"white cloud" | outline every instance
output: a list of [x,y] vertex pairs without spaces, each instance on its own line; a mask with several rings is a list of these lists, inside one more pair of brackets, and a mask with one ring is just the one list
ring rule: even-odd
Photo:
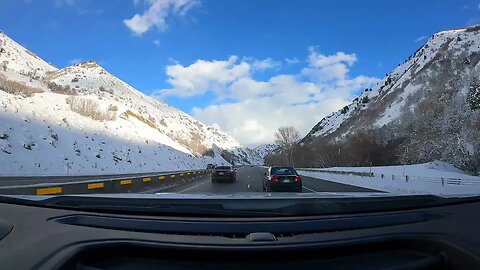
[[[125,19],[123,22],[131,31],[138,35],[140,35],[146,32],[152,28],[156,28],[160,31],[165,31],[167,25],[166,20],[169,14],[181,15],[182,16],[186,14],[191,9],[199,4],[199,1],[195,0],[144,0],[147,7],[143,14],[136,14],[130,19]],[[139,0],[134,0],[134,5],[139,5]]]
[[319,54],[312,46],[309,50],[310,52],[308,58],[308,67],[302,70],[302,74],[308,77],[312,80],[318,83],[332,81],[344,81],[346,78],[350,68],[357,60],[356,54],[346,54],[343,52],[337,52],[336,54],[327,56],[328,55]]
[[226,60],[222,61],[212,60],[214,61],[198,60],[189,66],[184,66],[180,64],[171,65],[167,67],[166,72],[169,78],[168,81],[173,87],[170,89],[166,89],[154,91],[153,95],[161,97],[169,96],[173,95],[183,97],[189,97],[203,94],[208,91],[213,91],[220,95],[227,86],[239,78],[249,76],[251,65],[243,61],[238,62],[238,56],[231,56]]
[[256,70],[260,70],[254,68],[255,63],[263,62],[244,58],[240,62],[236,56],[231,56],[226,60],[221,61],[217,60],[209,61],[199,60],[188,66],[178,64],[167,67],[168,82],[172,85],[172,89],[166,89],[156,93],[161,96],[172,95],[183,97],[202,95],[208,92],[212,92],[221,100],[228,97],[228,103],[222,103],[215,102],[204,108],[194,108],[192,112],[193,116],[206,123],[216,126],[240,140],[242,144],[250,146],[273,141],[273,133],[281,126],[294,126],[304,135],[324,116],[343,107],[351,101],[357,91],[371,86],[379,81],[379,79],[366,76],[349,77],[350,67],[357,61],[356,55],[341,52],[331,55],[322,55],[312,48],[309,53],[307,66],[298,74],[280,74],[261,81],[252,78]]
[[285,58],[285,62],[288,64],[293,65],[291,64],[296,64],[300,63],[299,59],[295,57],[293,58]]
[[281,66],[281,63],[278,61],[274,61],[274,60],[270,58],[265,58],[267,59],[259,60],[255,59],[252,64],[252,68],[255,70],[264,71],[264,70],[276,68]]
[[[332,98],[333,99],[323,99],[321,103],[306,103],[299,105],[290,105],[279,97],[274,98],[268,97],[248,99],[239,102],[220,105],[212,105],[205,108],[195,108],[192,113],[198,120],[208,123],[215,123],[224,131],[238,139],[243,145],[250,146],[255,146],[262,143],[272,142],[274,132],[281,126],[294,126],[304,135],[325,115],[347,104],[345,100]],[[302,88],[301,83],[297,87]]]
[[425,35],[423,35],[414,40],[415,43],[417,43],[427,39],[428,37]]
[[346,54],[343,52],[337,52],[336,54],[327,56],[322,54],[320,54],[316,51],[314,47],[310,47],[309,49],[310,53],[308,57],[308,60],[309,66],[314,67],[323,67],[327,66],[341,63],[350,66],[357,61],[357,58],[355,54]]

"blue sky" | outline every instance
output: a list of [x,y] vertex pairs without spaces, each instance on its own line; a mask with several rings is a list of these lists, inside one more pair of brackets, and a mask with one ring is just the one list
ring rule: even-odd
[[207,123],[217,126],[247,145],[270,142],[277,127],[292,124],[304,134],[326,114],[343,106],[362,89],[372,85],[424,43],[429,36],[438,31],[480,23],[480,1],[340,1],[298,1],[275,0],[270,1],[178,0],[130,0],[106,1],[84,0],[1,0],[0,5],[0,28],[11,37],[57,67],[64,67],[75,61],[95,60],[112,73],[146,94],[153,95]]

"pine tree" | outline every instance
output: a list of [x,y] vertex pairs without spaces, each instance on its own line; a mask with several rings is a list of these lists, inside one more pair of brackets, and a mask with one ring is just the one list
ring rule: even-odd
[[478,78],[474,77],[471,82],[470,85],[469,90],[467,94],[467,103],[468,103],[471,110],[479,110],[480,108],[480,84],[477,79]]

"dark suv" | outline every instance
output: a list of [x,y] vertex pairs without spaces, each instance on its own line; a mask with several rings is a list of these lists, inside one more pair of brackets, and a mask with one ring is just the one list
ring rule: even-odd
[[213,172],[211,178],[213,183],[222,181],[235,182],[236,180],[236,169],[235,169],[231,166],[217,166]]
[[287,191],[302,192],[302,179],[293,167],[270,167],[265,175],[263,183],[263,190],[268,192],[273,191]]

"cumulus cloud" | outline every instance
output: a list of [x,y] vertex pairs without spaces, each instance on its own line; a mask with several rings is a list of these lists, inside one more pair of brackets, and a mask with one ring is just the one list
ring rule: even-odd
[[310,55],[309,53],[308,60],[309,66],[314,67],[324,67],[332,65],[341,63],[350,66],[357,61],[357,58],[355,54],[346,54],[343,52],[337,52],[336,54],[327,56],[328,55],[324,55],[317,52],[314,47],[310,47],[309,49]]
[[216,92],[220,96],[225,89],[233,82],[243,77],[249,76],[251,67],[249,64],[243,61],[239,62],[237,56],[231,56],[226,60],[212,60],[214,61],[199,60],[188,66],[184,66],[180,64],[171,65],[166,68],[166,73],[169,78],[168,83],[172,85],[172,89],[166,89],[154,91],[153,95],[161,98],[167,96],[191,97],[204,94],[208,91]]
[[193,116],[206,123],[216,126],[240,140],[242,144],[252,146],[273,141],[276,129],[281,126],[293,126],[305,135],[315,124],[328,114],[341,108],[351,101],[358,90],[370,87],[380,80],[376,78],[365,76],[349,77],[349,70],[357,60],[356,55],[341,52],[331,55],[324,55],[317,52],[314,48],[310,48],[305,68],[298,74],[280,74],[264,80],[255,80],[254,75],[259,69],[254,65],[263,62],[270,62],[269,58],[257,61],[245,58],[239,61],[237,56],[231,56],[226,60],[215,60],[211,61],[199,60],[188,66],[177,64],[167,67],[168,82],[173,86],[169,89],[160,90],[159,96],[173,95],[183,97],[188,97],[213,92],[217,97],[228,98],[228,102],[223,104],[216,102],[204,108],[194,108],[192,112]]
[[[194,7],[199,4],[199,0],[144,0],[145,4],[147,8],[143,14],[136,14],[131,18],[123,21],[126,26],[133,32],[138,35],[140,35],[146,32],[152,28],[155,28],[160,31],[165,31],[167,24],[166,20],[169,14],[179,15],[183,16]],[[139,5],[140,0],[135,0],[134,5]]]
[[281,66],[281,63],[278,61],[274,61],[274,60],[270,58],[265,58],[267,59],[259,60],[255,59],[252,64],[252,68],[255,70],[264,71],[264,70],[276,68]]
[[296,64],[300,63],[299,59],[295,57],[293,58],[285,58],[285,62],[290,65]]
[[318,53],[312,46],[309,50],[310,52],[308,56],[308,66],[302,70],[302,74],[319,83],[331,81],[334,83],[337,81],[341,82],[346,80],[350,68],[357,60],[356,54],[346,54],[343,52],[338,52],[333,55],[325,55]]

